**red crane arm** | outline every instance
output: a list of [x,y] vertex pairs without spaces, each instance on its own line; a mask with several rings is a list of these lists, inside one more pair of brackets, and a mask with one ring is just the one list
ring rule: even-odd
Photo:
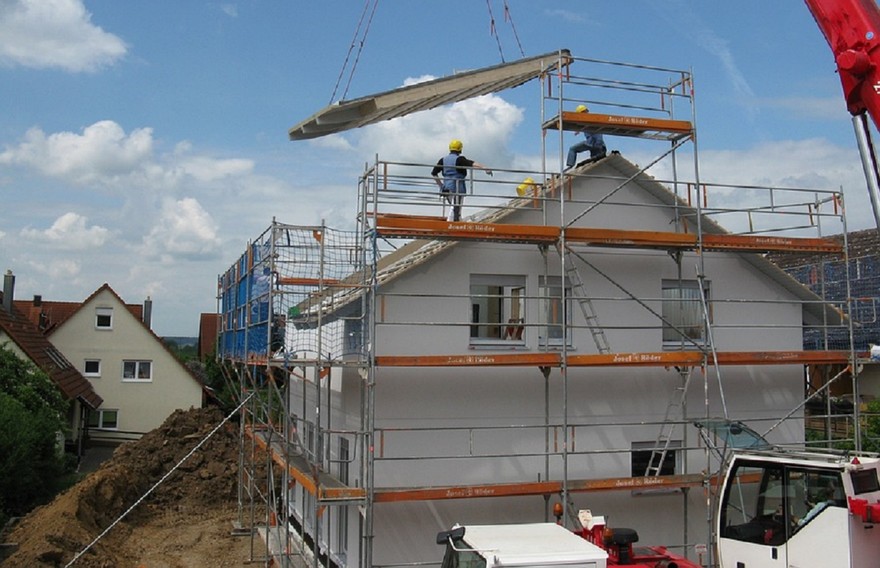
[[854,116],[867,112],[877,127],[880,128],[880,11],[875,0],[804,0],[833,51],[849,112]]

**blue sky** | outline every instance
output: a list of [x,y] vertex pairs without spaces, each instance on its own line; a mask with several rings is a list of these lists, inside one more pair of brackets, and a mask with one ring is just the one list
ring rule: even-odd
[[[466,155],[497,168],[534,164],[540,152],[538,85],[531,84],[476,101],[414,115],[404,124],[383,124],[313,141],[289,142],[287,129],[343,95],[350,99],[399,87],[409,80],[494,65],[526,56],[567,48],[577,56],[694,71],[701,174],[703,181],[844,188],[850,230],[874,226],[856,145],[829,47],[803,2],[648,0],[612,2],[507,0],[513,23],[504,20],[504,0],[460,2],[381,0],[367,4],[357,1],[236,1],[0,0],[0,269],[16,272],[18,299],[40,294],[48,300],[81,301],[106,281],[129,303],[154,299],[154,329],[161,335],[196,335],[199,313],[215,311],[216,278],[274,218],[286,223],[349,226],[353,220],[358,174],[377,154],[388,160],[432,162],[444,152],[450,136],[464,139]],[[630,158],[628,142],[619,138],[608,143]],[[491,34],[490,5],[497,35]]]

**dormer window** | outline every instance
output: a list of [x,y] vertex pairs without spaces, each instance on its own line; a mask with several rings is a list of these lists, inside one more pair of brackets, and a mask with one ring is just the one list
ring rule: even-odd
[[96,308],[96,321],[95,328],[101,330],[112,330],[113,326],[113,308],[100,308]]

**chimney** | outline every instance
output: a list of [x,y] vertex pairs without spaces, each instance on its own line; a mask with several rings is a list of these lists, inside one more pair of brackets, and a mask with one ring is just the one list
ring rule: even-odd
[[40,307],[42,304],[42,296],[40,295],[34,295],[33,298],[33,306],[36,307]]
[[152,301],[149,295],[144,302],[143,307],[143,321],[146,326],[151,329],[152,302]]
[[4,277],[3,294],[3,309],[12,314],[12,308],[14,295],[15,277],[11,269],[8,269]]

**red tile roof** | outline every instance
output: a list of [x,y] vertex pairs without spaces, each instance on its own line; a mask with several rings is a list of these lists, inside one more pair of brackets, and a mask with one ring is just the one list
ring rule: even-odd
[[57,350],[24,313],[18,310],[14,302],[11,314],[0,307],[0,327],[16,345],[39,368],[46,373],[68,399],[78,399],[91,408],[96,409],[103,403],[103,399],[95,392],[91,384],[66,358],[61,352]]
[[[45,300],[14,300],[14,306],[45,334],[50,334],[80,309],[85,302],[46,301]],[[143,320],[143,306],[139,304],[123,304],[138,320]]]

